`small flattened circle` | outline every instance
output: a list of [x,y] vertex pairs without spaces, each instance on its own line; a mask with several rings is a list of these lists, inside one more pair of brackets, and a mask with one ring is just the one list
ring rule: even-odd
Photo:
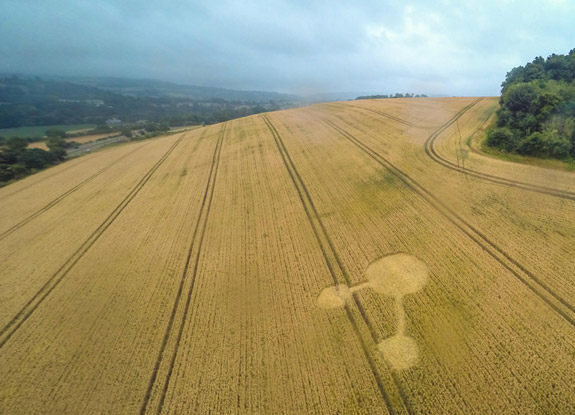
[[320,308],[330,309],[337,308],[342,308],[345,306],[345,302],[351,298],[352,294],[348,286],[344,284],[339,284],[341,285],[328,287],[323,290],[320,294],[317,300],[317,303]]

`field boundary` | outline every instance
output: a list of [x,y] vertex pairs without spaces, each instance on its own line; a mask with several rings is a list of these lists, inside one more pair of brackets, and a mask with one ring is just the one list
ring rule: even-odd
[[156,171],[172,153],[179,144],[183,141],[185,134],[182,135],[151,168],[98,227],[82,244],[65,262],[58,270],[51,275],[43,286],[32,297],[12,319],[0,330],[0,350],[12,336],[32,314],[68,274],[86,253],[105,232],[128,205],[137,195]]
[[[351,280],[339,257],[331,239],[311,198],[308,190],[295,166],[281,136],[266,114],[259,115],[264,121],[272,135],[287,171],[296,190],[330,273],[333,281],[336,286],[342,282],[351,285]],[[358,323],[347,303],[344,308],[348,319],[358,339],[368,364],[376,382],[377,386],[390,414],[395,414],[397,409],[392,404],[392,398],[385,389],[381,375],[377,369],[377,365],[370,351],[370,347],[359,329]],[[376,331],[367,316],[356,295],[352,294],[352,298],[371,336],[371,341],[377,345]],[[394,372],[390,371],[391,377],[399,395],[399,399],[393,399],[396,403],[400,401],[403,405],[402,409],[409,414],[413,413],[409,406],[406,395],[402,389]]]
[[506,269],[553,310],[575,328],[575,307],[557,294],[547,285],[492,241],[484,234],[470,224],[415,180],[377,152],[351,134],[329,120],[325,120],[325,123],[365,153],[371,158],[395,176],[461,231],[478,246],[486,252]]
[[[178,290],[158,355],[148,386],[141,405],[139,414],[147,414],[154,390],[158,390],[160,395],[156,413],[160,414],[163,408],[182,337],[186,319],[189,309],[195,284],[201,250],[211,209],[218,171],[222,145],[228,123],[223,123],[211,162],[210,170],[200,209],[193,233],[179,285]],[[165,381],[155,389],[158,381],[158,374],[165,357],[167,348],[176,318],[177,311],[184,297],[186,300],[173,349]],[[193,265],[187,293],[184,295],[185,285],[192,261]]]

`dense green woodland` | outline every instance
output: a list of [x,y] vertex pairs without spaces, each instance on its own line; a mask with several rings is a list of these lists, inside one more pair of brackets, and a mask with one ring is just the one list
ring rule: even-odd
[[563,159],[575,159],[575,48],[567,55],[552,55],[545,59],[538,57],[526,65],[514,68],[507,75],[502,85],[502,94],[500,100],[500,107],[497,111],[496,127],[488,133],[487,144],[504,151],[533,156]]

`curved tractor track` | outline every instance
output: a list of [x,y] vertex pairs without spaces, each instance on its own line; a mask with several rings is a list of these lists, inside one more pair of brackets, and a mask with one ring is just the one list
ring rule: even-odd
[[[27,189],[53,177],[61,174],[76,167],[76,165],[70,162],[69,165],[54,172],[50,174],[46,174],[42,179],[37,182],[28,184],[10,193],[5,194],[0,197],[0,201],[10,197],[19,193]],[[56,165],[52,167],[57,167]],[[34,176],[29,176],[32,177]]]
[[469,175],[487,181],[498,184],[529,191],[569,200],[575,200],[575,192],[560,190],[549,187],[531,184],[481,172],[474,170],[461,167],[449,160],[439,154],[435,148],[435,143],[442,133],[454,123],[469,110],[475,105],[483,99],[481,97],[461,110],[449,121],[429,136],[425,143],[425,152],[435,162],[449,169],[460,173]]
[[[451,119],[429,136],[425,143],[425,152],[430,159],[448,169],[486,181],[510,187],[516,188],[569,200],[575,200],[575,192],[561,190],[546,186],[536,185],[524,182],[482,172],[462,167],[440,155],[435,148],[435,143],[442,133],[461,118],[464,114],[484,98],[478,98],[455,114]],[[417,125],[379,110],[352,105],[328,104],[325,106],[342,110],[350,107],[356,109],[367,111],[377,114],[410,127],[418,128]]]

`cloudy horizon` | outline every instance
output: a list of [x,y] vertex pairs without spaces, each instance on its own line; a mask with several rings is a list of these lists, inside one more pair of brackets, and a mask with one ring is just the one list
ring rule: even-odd
[[566,0],[524,1],[506,0],[492,4],[480,1],[457,2],[446,0],[427,2],[421,0],[406,2],[397,0],[365,1],[358,5],[326,0],[266,1],[259,0],[210,2],[206,0],[171,0],[160,3],[144,3],[134,0],[102,0],[98,2],[66,0],[45,0],[40,4],[31,0],[3,0],[0,30],[0,72],[71,76],[105,76],[155,79],[187,84],[245,90],[265,90],[303,95],[349,91],[384,94],[406,92],[434,95],[498,95],[501,83],[509,70],[538,56],[546,57],[552,53],[565,54],[575,47],[575,6]]

